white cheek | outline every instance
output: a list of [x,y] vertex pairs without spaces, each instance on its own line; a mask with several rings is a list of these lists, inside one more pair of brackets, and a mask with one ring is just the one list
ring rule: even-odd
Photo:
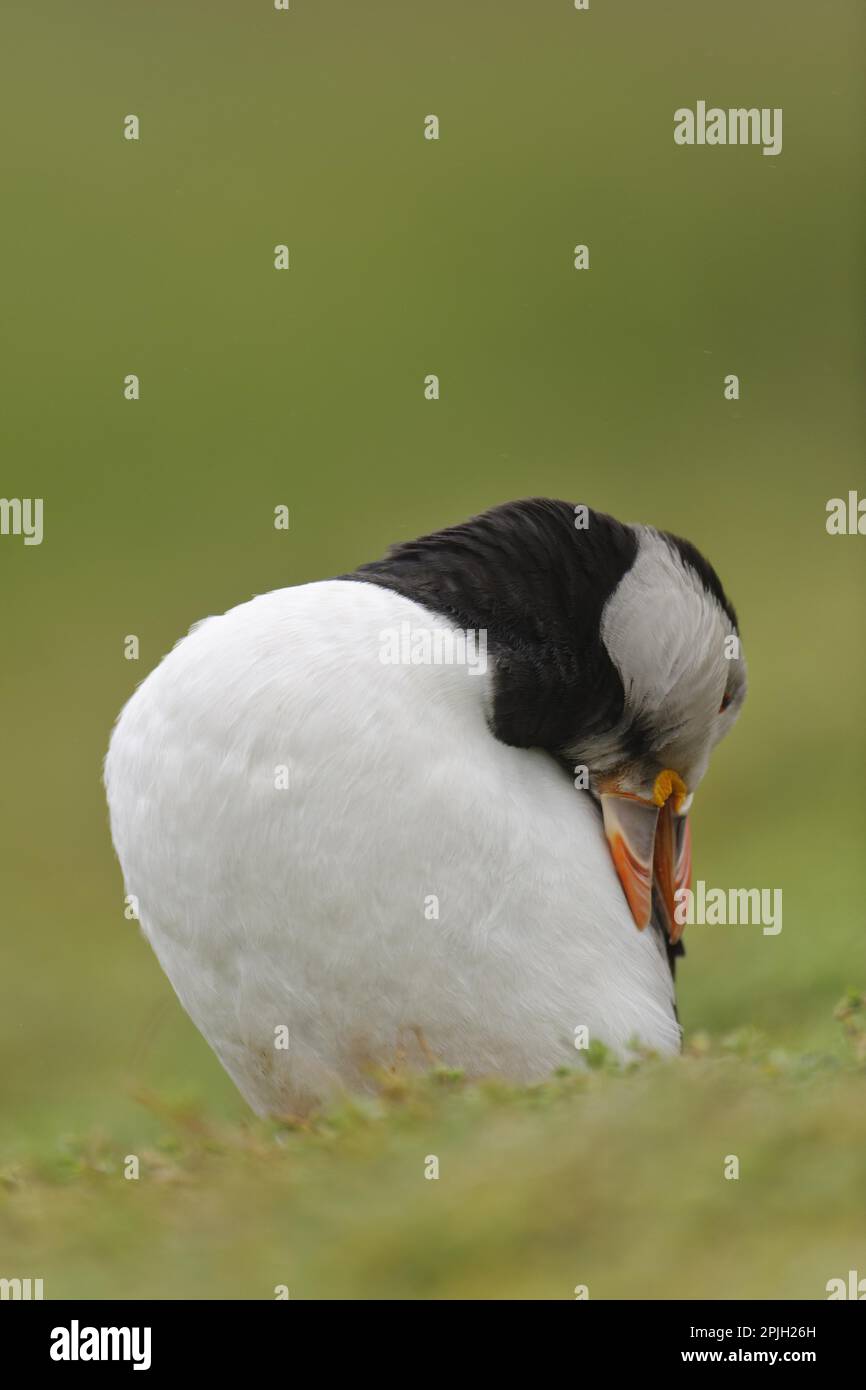
[[624,683],[628,713],[652,716],[661,734],[667,726],[672,748],[678,745],[682,759],[697,763],[716,738],[719,702],[730,672],[724,655],[730,622],[696,575],[655,532],[642,532],[637,559],[610,598],[602,614],[601,636]]
[[694,766],[690,771],[690,779],[687,784],[692,794],[696,791],[705,776],[709,762],[709,749]]
[[625,686],[627,699],[634,710],[660,709],[669,698],[680,703],[687,694],[691,703],[698,692],[684,690],[690,671],[715,682],[723,654],[723,627],[717,605],[707,594],[697,576],[675,556],[668,545],[652,531],[642,533],[637,558],[606,604],[602,615],[601,636]]

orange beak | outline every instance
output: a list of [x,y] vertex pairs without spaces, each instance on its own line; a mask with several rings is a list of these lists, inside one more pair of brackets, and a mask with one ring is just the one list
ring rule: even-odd
[[637,927],[643,931],[651,919],[654,900],[659,918],[673,944],[679,939],[684,927],[676,921],[677,893],[691,884],[691,839],[688,818],[676,812],[686,797],[685,786],[675,772],[665,771],[656,780],[653,802],[627,793],[611,790],[600,794],[605,831],[615,868]]

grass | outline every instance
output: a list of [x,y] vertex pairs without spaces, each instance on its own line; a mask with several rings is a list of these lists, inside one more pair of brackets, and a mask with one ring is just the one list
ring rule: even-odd
[[[866,998],[851,994],[836,1011],[841,1030],[836,1048],[810,1054],[778,1050],[748,1030],[714,1042],[697,1033],[674,1063],[649,1056],[622,1068],[600,1048],[588,1053],[588,1066],[562,1071],[540,1085],[467,1084],[459,1072],[434,1069],[424,1075],[382,1074],[375,1097],[345,1101],[301,1126],[227,1121],[194,1104],[148,1092],[137,1095],[141,1148],[124,1135],[99,1133],[44,1145],[0,1168],[0,1230],[4,1274],[44,1278],[46,1298],[274,1298],[280,1285],[295,1299],[573,1299],[577,1285],[587,1285],[590,1298],[823,1298],[827,1280],[866,1267],[866,1218],[862,1199],[866,1140]],[[139,1160],[138,1180],[123,1176],[133,1154]],[[438,1180],[424,1177],[432,1156],[439,1160]],[[739,1178],[724,1177],[733,1155],[739,1160]]]

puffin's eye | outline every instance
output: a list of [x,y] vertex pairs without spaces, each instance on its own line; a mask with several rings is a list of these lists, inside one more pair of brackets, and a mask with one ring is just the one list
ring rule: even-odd
[[723,696],[719,709],[719,714],[723,713],[727,709],[731,702],[732,696],[727,690]]

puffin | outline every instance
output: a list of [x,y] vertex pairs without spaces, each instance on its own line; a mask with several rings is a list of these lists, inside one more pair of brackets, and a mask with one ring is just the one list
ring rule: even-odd
[[261,1116],[303,1115],[338,1094],[377,1087],[384,1069],[444,1067],[529,1085],[584,1060],[587,1043],[600,1042],[617,1057],[677,1053],[682,1044],[673,979],[691,863],[689,811],[715,745],[729,732],[741,711],[747,681],[736,613],[711,565],[690,541],[646,525],[624,523],[581,504],[535,497],[503,504],[459,524],[392,546],[384,557],[333,578],[270,591],[195,624],[136,689],[116,720],[104,766],[112,839],[140,926],[184,1008],[253,1110]]

